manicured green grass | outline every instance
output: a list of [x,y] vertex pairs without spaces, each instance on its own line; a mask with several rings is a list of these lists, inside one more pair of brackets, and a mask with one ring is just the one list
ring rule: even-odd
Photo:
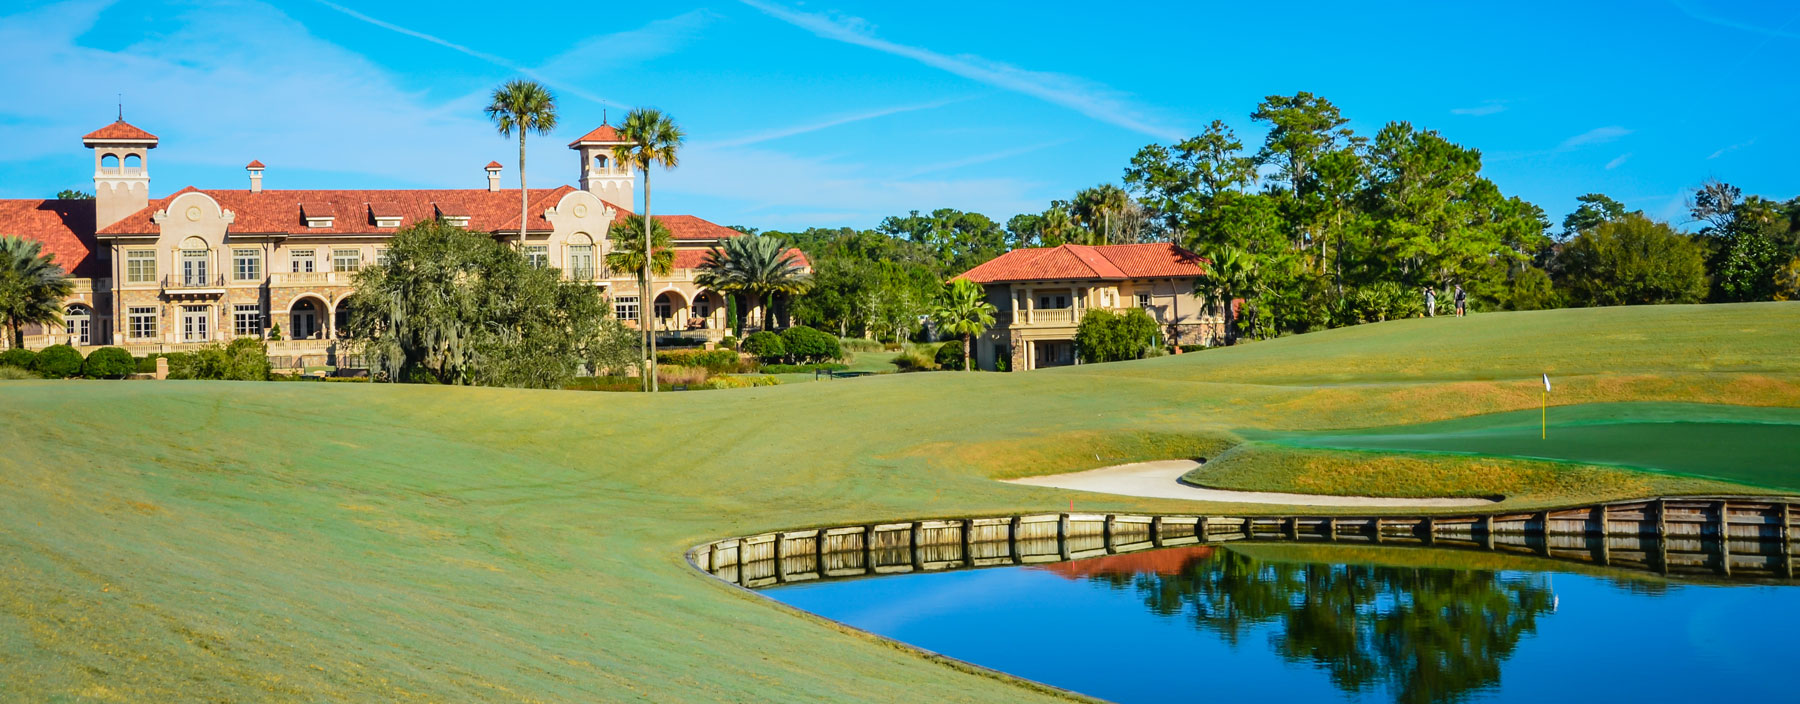
[[[1318,431],[1411,423],[1536,408],[1540,360],[1559,377],[1557,402],[1676,401],[1800,407],[1800,303],[1494,315],[1377,325],[1177,357],[1015,374],[890,374],[839,382],[687,394],[610,394],[359,384],[263,384],[228,382],[12,382],[0,387],[0,697],[22,701],[1034,701],[1051,697],[1008,680],[958,670],[720,584],[685,565],[683,550],[705,540],[766,530],[874,520],[1064,509],[1187,512],[1244,508],[1096,495],[992,482],[991,477],[1076,470],[1163,454],[1203,455],[1258,431]],[[1615,490],[1576,483],[1562,499],[1581,502]]]

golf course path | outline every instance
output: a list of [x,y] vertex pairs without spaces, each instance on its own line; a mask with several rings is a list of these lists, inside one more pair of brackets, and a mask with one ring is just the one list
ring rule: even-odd
[[1492,500],[1480,498],[1387,498],[1225,490],[1204,488],[1181,482],[1179,478],[1202,465],[1198,462],[1189,460],[1164,460],[1119,465],[1072,473],[1004,480],[1010,483],[1131,496],[1261,504],[1302,505],[1306,506],[1394,508],[1409,507],[1472,507],[1494,504]]

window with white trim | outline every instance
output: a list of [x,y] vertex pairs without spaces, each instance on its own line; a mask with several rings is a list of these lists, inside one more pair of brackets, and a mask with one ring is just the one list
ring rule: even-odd
[[639,301],[638,296],[632,295],[622,295],[614,298],[615,316],[622,321],[638,321]]
[[385,247],[378,247],[375,251],[375,260],[377,265],[384,266],[388,264],[389,260],[389,248]]
[[261,336],[263,326],[263,316],[260,304],[238,304],[233,307],[233,334],[240,337],[253,336]]
[[156,251],[152,249],[135,249],[126,251],[126,273],[127,281],[133,283],[146,283],[155,282],[157,277]]
[[262,252],[258,249],[233,249],[233,273],[235,281],[255,281],[262,278]]
[[1148,293],[1138,293],[1136,296],[1137,305],[1141,308],[1151,308],[1153,305],[1152,295]]
[[134,339],[148,339],[157,337],[157,309],[153,307],[129,307],[128,312],[128,335]]
[[361,268],[362,254],[359,249],[334,249],[332,254],[333,268],[334,272],[354,272]]
[[530,265],[536,268],[542,269],[548,266],[548,245],[528,245],[524,248],[527,259]]
[[295,273],[311,273],[315,271],[315,249],[296,249],[289,252],[291,271]]

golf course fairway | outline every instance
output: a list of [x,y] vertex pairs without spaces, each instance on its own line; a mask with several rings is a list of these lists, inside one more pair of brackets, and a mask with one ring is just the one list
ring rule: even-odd
[[1754,486],[1635,469],[1481,456],[1353,451],[1243,442],[1256,433],[1355,435],[1346,429],[1398,427],[1508,413],[1535,420],[1545,372],[1557,382],[1549,413],[1562,423],[1564,406],[1649,402],[1800,409],[1800,302],[1569,310],[1387,322],[1148,360],[1017,373],[919,373],[725,391],[637,394],[348,383],[0,381],[0,700],[28,702],[254,701],[259,702],[697,702],[730,701],[1015,702],[1063,700],[1064,696],[1014,679],[960,668],[731,587],[690,567],[683,551],[721,537],[834,524],[1054,511],[1289,513],[1285,506],[1244,506],[1092,494],[994,481],[1149,460],[1224,456],[1239,488],[1312,491],[1333,482],[1384,495],[1505,495],[1504,510],[1682,493],[1752,493],[1796,485],[1794,461],[1771,462]]

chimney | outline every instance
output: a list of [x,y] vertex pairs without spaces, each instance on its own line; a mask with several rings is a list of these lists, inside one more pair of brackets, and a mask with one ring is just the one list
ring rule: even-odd
[[260,193],[262,189],[262,175],[265,167],[260,161],[254,160],[247,165],[246,170],[248,171],[250,180],[250,192],[255,193]]
[[496,161],[491,161],[485,168],[487,173],[488,181],[488,190],[491,192],[496,192],[500,190],[499,182],[500,178],[500,173],[503,167]]

